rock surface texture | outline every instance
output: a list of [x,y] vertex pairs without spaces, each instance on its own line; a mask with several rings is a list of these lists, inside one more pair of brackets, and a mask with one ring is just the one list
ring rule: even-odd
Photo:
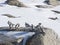
[[8,3],[7,4],[16,6],[21,7],[26,7],[23,3],[18,1],[19,0],[8,0],[4,3]]
[[[22,29],[20,26],[19,30],[14,30],[16,31],[20,31],[31,32],[35,32],[35,35],[34,35],[27,40],[25,44],[26,45],[60,45],[60,40],[58,36],[52,29],[46,28],[41,26],[41,24],[40,22],[37,26],[31,25],[30,26],[27,22],[25,25],[26,27],[22,27]],[[7,40],[5,41],[9,41],[11,44],[11,41]],[[0,39],[2,39],[1,36]],[[20,45],[19,43],[18,45]],[[29,27],[27,27],[27,26],[28,26]],[[1,43],[0,42],[0,44],[1,44]]]
[[47,4],[55,6],[60,5],[60,0],[45,0],[45,4],[46,2]]
[[45,33],[45,35],[39,34],[34,36],[30,41],[31,42],[26,44],[28,45],[38,45],[36,44],[41,45],[60,45],[60,41],[57,34],[51,29],[45,28],[44,27]]

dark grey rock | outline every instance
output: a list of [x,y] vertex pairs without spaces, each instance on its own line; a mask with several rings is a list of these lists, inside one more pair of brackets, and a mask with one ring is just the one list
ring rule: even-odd
[[54,12],[58,14],[60,14],[60,11],[51,10]]
[[15,39],[7,36],[3,34],[0,33],[0,45],[13,45],[12,41],[13,42],[15,42]]
[[16,18],[16,17],[10,14],[2,14],[2,16],[5,16],[9,18]]
[[[29,32],[35,32],[35,35],[34,35],[27,40],[26,45],[38,45],[36,44],[40,45],[44,45],[43,41],[43,37],[45,34],[44,30],[43,32],[43,27],[41,27],[41,23],[40,23],[36,26],[27,24],[30,26],[28,27],[20,27],[18,31],[22,31]],[[7,39],[9,40],[8,37]],[[15,31],[17,31],[16,29]]]
[[56,18],[51,17],[49,19],[53,20],[57,20],[59,18],[55,17]]
[[45,0],[44,3],[48,4],[49,6],[50,4],[49,0]]
[[41,34],[37,34],[39,35],[35,35],[28,40],[27,41],[26,45],[44,45],[43,40],[43,35]]
[[8,0],[4,3],[8,3],[7,4],[16,6],[21,7],[26,7],[23,3],[18,1],[19,0]]

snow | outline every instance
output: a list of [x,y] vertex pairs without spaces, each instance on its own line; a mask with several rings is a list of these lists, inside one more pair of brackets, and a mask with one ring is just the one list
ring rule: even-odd
[[[8,26],[7,22],[9,21],[15,24],[19,23],[21,26],[22,27],[26,26],[24,25],[25,23],[26,22],[30,24],[36,25],[41,22],[42,24],[42,26],[53,29],[60,37],[60,14],[57,14],[51,11],[52,10],[57,9],[55,10],[59,10],[60,9],[58,5],[58,7],[50,8],[37,8],[33,6],[40,3],[38,3],[39,2],[38,0],[37,3],[34,3],[37,2],[35,1],[31,2],[31,0],[27,1],[28,0],[24,1],[26,0],[22,0],[23,4],[24,3],[28,6],[30,6],[30,8],[26,8],[22,7],[22,8],[14,6],[10,6],[6,4],[2,4],[2,7],[0,7],[0,27]],[[19,18],[8,18],[8,17],[1,15],[3,14],[10,14],[16,17],[21,17]],[[53,20],[49,19],[51,17],[58,17],[58,19],[57,20]],[[44,0],[40,2],[42,6],[44,3],[43,2]],[[2,3],[2,0],[1,1]],[[26,2],[27,2],[27,3],[26,4]]]
[[0,3],[3,3],[7,0],[0,0]]
[[55,6],[53,10],[58,11],[60,12],[60,6],[56,6],[56,8]]
[[19,0],[20,2],[27,3],[31,3],[29,4],[34,3],[40,3],[44,2],[44,0],[40,1],[42,0]]

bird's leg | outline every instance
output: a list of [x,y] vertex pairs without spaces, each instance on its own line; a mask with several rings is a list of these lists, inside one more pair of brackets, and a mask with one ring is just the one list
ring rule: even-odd
[[14,29],[14,26],[13,28],[14,24],[9,24],[9,27],[10,29]]
[[13,29],[14,24],[9,21],[8,20],[9,29]]
[[20,24],[16,24],[15,27],[16,30],[19,30]]

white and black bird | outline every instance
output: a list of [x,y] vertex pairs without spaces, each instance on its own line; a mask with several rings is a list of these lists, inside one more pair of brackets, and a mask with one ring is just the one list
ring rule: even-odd
[[32,31],[34,29],[34,25],[32,23],[31,25]]
[[8,23],[10,29],[13,28],[14,24],[12,22],[8,21],[7,23]]
[[29,27],[31,26],[27,23],[25,23],[26,28],[27,27]]
[[18,30],[19,30],[20,26],[20,24],[18,22],[15,26],[15,29]]
[[37,28],[41,26],[41,23],[40,23],[36,26],[34,27]]

